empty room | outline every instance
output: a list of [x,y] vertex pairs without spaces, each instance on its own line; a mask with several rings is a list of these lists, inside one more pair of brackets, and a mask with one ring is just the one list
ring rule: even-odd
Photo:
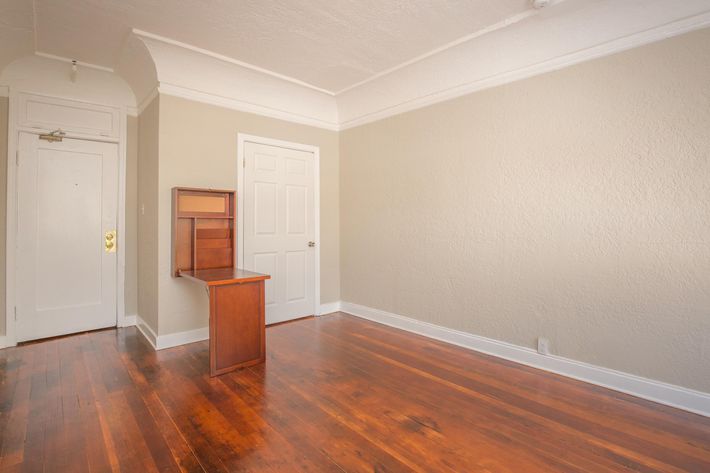
[[570,473],[581,472],[710,472],[710,0],[0,0],[0,473],[35,472],[327,472]]

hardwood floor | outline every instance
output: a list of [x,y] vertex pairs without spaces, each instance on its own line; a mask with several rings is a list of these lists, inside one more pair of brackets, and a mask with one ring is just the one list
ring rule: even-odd
[[710,419],[472,352],[342,314],[337,314],[267,328],[267,363],[210,379],[207,341],[155,352],[134,328],[94,332],[0,351],[0,472],[38,471],[207,472],[241,471],[276,472],[398,472],[578,472],[583,471],[710,472]]

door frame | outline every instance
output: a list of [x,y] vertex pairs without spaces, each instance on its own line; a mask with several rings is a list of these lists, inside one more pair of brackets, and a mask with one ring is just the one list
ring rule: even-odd
[[60,103],[89,110],[100,110],[112,109],[118,112],[119,121],[118,126],[118,137],[113,137],[67,132],[64,138],[113,143],[118,145],[118,202],[117,225],[118,239],[117,243],[116,312],[116,327],[133,326],[132,317],[126,317],[125,310],[125,251],[126,233],[125,202],[126,192],[127,112],[126,108],[108,107],[104,105],[11,89],[9,95],[8,126],[6,227],[6,281],[5,285],[6,303],[6,319],[4,340],[0,336],[0,348],[15,346],[17,342],[16,321],[16,267],[17,213],[17,167],[19,148],[19,132],[25,132],[37,135],[53,131],[47,127],[24,126],[20,124],[19,102],[23,96],[30,96],[36,101],[45,100],[49,103]]
[[321,316],[320,284],[321,280],[320,267],[321,240],[320,236],[320,148],[316,146],[263,137],[238,132],[237,137],[237,215],[238,239],[236,261],[237,267],[243,259],[244,253],[244,200],[245,146],[247,142],[291,149],[313,153],[314,159],[314,200],[315,240],[316,244],[315,253],[314,315]]

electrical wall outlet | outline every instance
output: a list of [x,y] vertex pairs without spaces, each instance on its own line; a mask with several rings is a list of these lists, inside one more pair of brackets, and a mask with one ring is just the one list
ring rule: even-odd
[[539,354],[545,355],[549,355],[550,353],[550,343],[549,339],[541,337],[539,337],[537,341],[537,350]]

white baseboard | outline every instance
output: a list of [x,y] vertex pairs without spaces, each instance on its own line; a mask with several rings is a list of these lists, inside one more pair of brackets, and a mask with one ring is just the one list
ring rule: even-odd
[[155,350],[160,350],[174,347],[186,344],[205,340],[209,338],[209,327],[204,327],[193,330],[163,335],[157,335],[153,329],[139,316],[136,316],[137,320],[136,325],[138,329]]
[[209,327],[203,327],[202,328],[181,332],[164,335],[159,335],[157,338],[156,349],[159,350],[175,347],[181,345],[207,340],[209,337]]
[[0,336],[0,349],[12,347],[16,346],[16,343],[8,337],[6,336]]
[[154,349],[156,349],[156,341],[158,337],[150,326],[138,315],[136,317],[136,325],[140,333],[141,333]]
[[123,323],[119,326],[122,327],[126,327],[135,326],[137,323],[137,315],[126,315],[123,320]]
[[691,412],[710,417],[710,394],[681,387],[553,355],[542,355],[531,349],[443,327],[396,314],[352,303],[342,302],[339,309],[349,314],[383,324],[466,348],[555,373]]
[[339,301],[335,301],[337,302],[333,302],[322,304],[320,305],[318,314],[316,315],[324,315],[340,311],[341,306],[341,302]]

